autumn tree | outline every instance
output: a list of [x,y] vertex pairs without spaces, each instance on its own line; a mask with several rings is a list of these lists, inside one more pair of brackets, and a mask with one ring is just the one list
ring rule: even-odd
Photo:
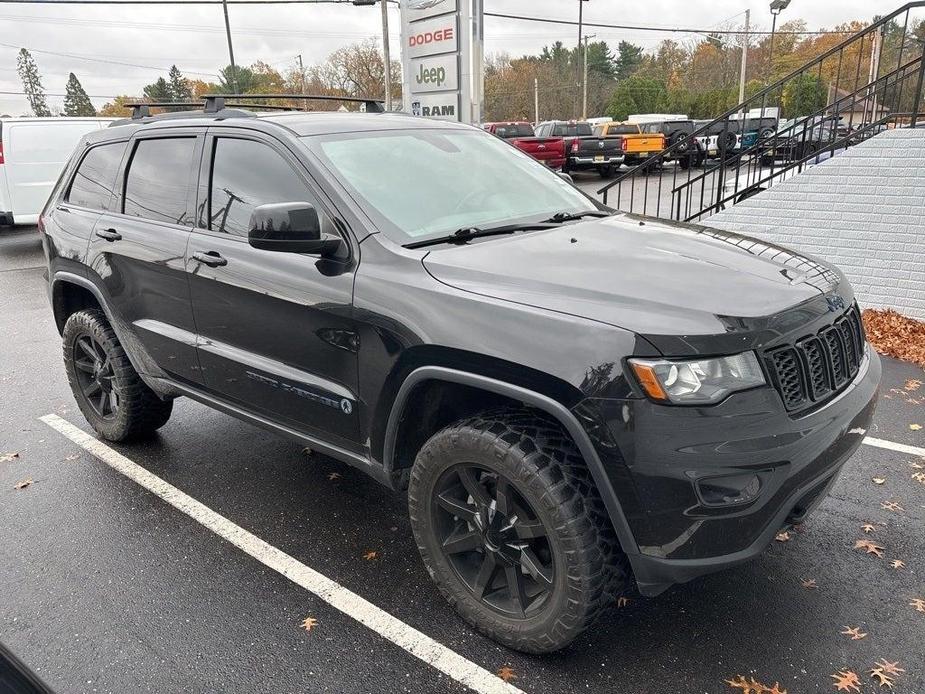
[[[307,71],[307,77],[326,91],[344,96],[360,97],[365,96],[380,97],[384,95],[385,67],[382,53],[379,43],[376,39],[372,38],[340,48],[330,55],[323,64]],[[401,99],[401,73],[400,66],[396,61],[392,61],[391,74],[393,89],[392,99]]]
[[17,57],[17,70],[23,85],[24,92],[34,116],[44,117],[52,115],[46,101],[45,94],[37,66],[30,52],[25,48],[21,48]]
[[668,104],[668,91],[664,83],[654,78],[635,76],[619,83],[613,93],[607,108],[607,115],[618,121],[626,120],[630,114],[664,112]]
[[130,103],[139,101],[138,97],[126,95],[121,95],[115,97],[112,101],[105,103],[99,110],[97,115],[107,117],[127,117],[131,115],[131,110],[123,105],[126,103]]
[[69,75],[65,90],[64,109],[65,116],[96,116],[96,111],[86,92],[73,72],[72,71]]
[[169,102],[173,100],[170,85],[164,77],[159,77],[156,81],[144,87],[143,92],[147,100],[153,102]]

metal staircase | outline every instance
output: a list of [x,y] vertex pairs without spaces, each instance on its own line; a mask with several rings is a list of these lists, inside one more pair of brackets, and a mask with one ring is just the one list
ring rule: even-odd
[[[830,49],[797,70],[614,179],[598,191],[607,205],[621,210],[694,223],[770,187],[812,165],[889,128],[925,125],[923,106],[923,79],[925,75],[925,0],[908,3]],[[747,121],[742,119],[749,111],[766,114],[767,109],[783,105],[793,111],[792,96],[807,80],[826,83],[830,95],[825,106],[805,107],[774,133],[763,130],[754,141],[737,149],[731,146]],[[702,168],[684,168],[668,163],[659,171],[664,162],[696,147],[695,138],[717,134],[718,158],[706,160]]]

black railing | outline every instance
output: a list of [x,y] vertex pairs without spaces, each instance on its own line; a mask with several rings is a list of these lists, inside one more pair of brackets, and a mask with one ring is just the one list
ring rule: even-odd
[[[769,187],[822,158],[833,155],[888,128],[915,125],[925,121],[922,104],[925,75],[925,0],[910,3],[877,21],[688,135],[621,175],[598,191],[606,203],[621,210],[685,221],[697,221]],[[766,117],[769,108],[782,109],[789,120],[771,133],[767,120],[744,117],[751,113]],[[702,168],[670,165],[674,160],[698,161],[685,153],[701,151],[706,157]],[[716,137],[715,152],[698,145],[711,135]],[[823,88],[828,96],[820,98]]]

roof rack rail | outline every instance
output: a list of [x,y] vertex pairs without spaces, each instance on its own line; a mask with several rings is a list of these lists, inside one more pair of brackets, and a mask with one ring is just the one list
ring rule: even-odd
[[368,97],[357,97],[322,95],[294,94],[206,94],[201,97],[206,103],[204,109],[207,113],[219,111],[226,106],[226,100],[282,99],[291,100],[303,100],[334,101],[350,103],[359,103],[365,106],[366,112],[373,113],[385,112],[383,99],[376,99]]
[[150,107],[175,107],[198,108],[202,108],[202,102],[187,101],[189,102],[135,102],[122,104],[123,107],[132,109],[132,119],[137,120],[142,118],[151,116]]

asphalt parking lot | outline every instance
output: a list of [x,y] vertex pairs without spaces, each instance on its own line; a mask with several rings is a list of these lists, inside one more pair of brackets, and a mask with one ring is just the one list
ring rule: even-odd
[[[880,658],[902,667],[891,692],[925,693],[925,614],[909,603],[925,597],[925,484],[911,478],[925,461],[916,451],[862,445],[827,499],[804,526],[751,563],[680,586],[652,600],[633,597],[565,652],[543,657],[524,656],[498,646],[468,628],[445,604],[419,562],[402,498],[350,468],[188,400],[180,400],[169,423],[149,442],[112,448],[227,520],[346,589],[431,639],[421,649],[472,664],[471,688],[485,692],[504,685],[494,674],[510,667],[512,691],[674,694],[733,692],[818,692],[834,692],[832,673],[857,672],[862,692],[881,690],[869,672]],[[0,233],[0,640],[58,692],[467,692],[466,687],[375,627],[371,629],[219,536],[217,532],[112,467],[38,418],[52,415],[88,431],[67,387],[57,334],[46,297],[38,235],[29,229]],[[870,436],[907,447],[925,447],[925,404],[925,373],[916,366],[885,358],[882,398]],[[854,548],[859,538],[874,542],[882,556]],[[730,687],[739,677],[753,678],[766,688]],[[841,633],[848,626],[868,635],[857,640]],[[310,632],[299,626],[308,616],[318,621]]]

